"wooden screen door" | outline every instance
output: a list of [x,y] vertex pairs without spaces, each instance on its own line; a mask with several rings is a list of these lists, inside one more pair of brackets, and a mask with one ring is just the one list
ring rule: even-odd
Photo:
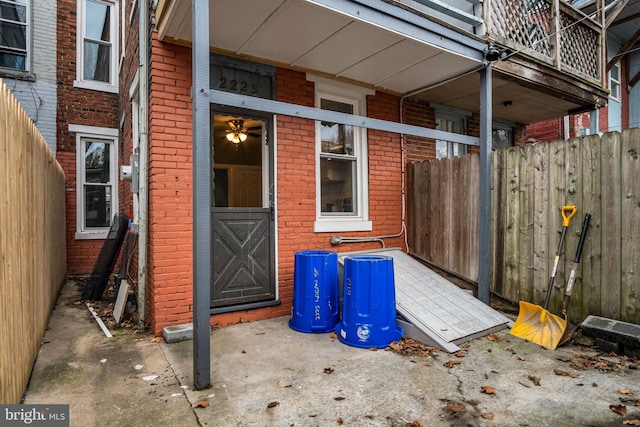
[[275,276],[273,190],[273,150],[270,144],[272,133],[272,117],[242,111],[216,112],[212,115],[213,125],[213,184],[212,205],[212,262],[211,307],[215,309],[274,301],[276,297]]

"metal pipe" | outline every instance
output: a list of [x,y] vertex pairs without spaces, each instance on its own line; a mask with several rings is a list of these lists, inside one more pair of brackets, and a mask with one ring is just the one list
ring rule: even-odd
[[139,99],[138,107],[139,119],[139,161],[138,222],[138,289],[137,294],[138,316],[138,323],[140,327],[145,327],[146,317],[147,248],[148,232],[148,103],[149,96],[148,80],[148,48],[149,26],[148,22],[149,10],[149,0],[142,0],[139,4]]

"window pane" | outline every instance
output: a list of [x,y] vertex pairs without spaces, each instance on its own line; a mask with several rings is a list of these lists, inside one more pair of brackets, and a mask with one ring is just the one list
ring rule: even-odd
[[5,2],[0,2],[0,19],[4,19],[22,23],[27,23],[26,0],[22,1],[17,2],[25,4],[23,5],[10,4]]
[[26,56],[12,54],[0,52],[0,67],[4,67],[16,69],[21,70],[26,70]]
[[102,228],[110,226],[111,210],[111,186],[95,186],[89,185],[85,187],[85,228]]
[[505,129],[493,129],[492,134],[492,148],[496,149],[497,148],[507,148],[512,146],[512,131]]
[[102,45],[97,43],[85,41],[84,58],[84,79],[106,82],[110,82],[110,61],[111,49],[109,45]]
[[0,22],[0,46],[8,47],[13,49],[26,50],[26,26],[18,24],[9,23],[5,22]]
[[354,137],[354,126],[327,122],[321,122],[321,139],[322,143],[321,148],[323,153],[353,155]]
[[109,172],[110,174],[109,155],[110,145],[103,142],[86,142],[85,159],[85,183],[103,183],[105,184],[110,182]]
[[110,24],[111,6],[95,2],[88,0],[86,4],[86,19],[85,23],[86,27],[85,33],[85,37],[95,40],[110,41]]
[[619,75],[620,70],[619,65],[616,64],[616,65],[612,67],[610,71],[611,79],[618,81],[620,80]]
[[354,178],[355,168],[355,161],[349,159],[321,158],[320,164],[321,182],[321,209],[322,213],[338,212],[351,213],[355,213],[355,206],[353,205],[355,180]]
[[[353,155],[354,139],[354,126],[327,122],[321,122],[321,150],[325,153]],[[321,99],[321,109],[350,114],[353,114],[353,105],[331,100]]]
[[452,143],[452,151],[453,151],[452,155],[455,156],[461,156],[467,153],[467,148],[465,144],[456,143]]
[[446,141],[438,140],[436,142],[436,157],[437,159],[446,158],[448,157],[448,145]]

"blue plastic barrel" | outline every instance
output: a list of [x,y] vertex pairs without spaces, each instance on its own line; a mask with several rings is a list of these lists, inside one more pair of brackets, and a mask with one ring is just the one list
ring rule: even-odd
[[396,319],[395,286],[392,257],[359,255],[344,258],[343,301],[342,320],[336,327],[336,332],[340,341],[348,345],[364,348],[385,348],[392,342],[399,340],[404,334],[403,328],[397,326]]
[[338,284],[338,268],[337,253],[329,251],[304,251],[295,253],[294,278],[294,291],[292,309],[292,316],[289,322],[289,326],[296,331],[310,333],[321,333],[332,332],[339,321]]

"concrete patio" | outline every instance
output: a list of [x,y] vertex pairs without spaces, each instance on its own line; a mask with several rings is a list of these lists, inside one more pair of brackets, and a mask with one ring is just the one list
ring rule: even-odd
[[70,426],[333,426],[622,426],[624,420],[640,420],[640,362],[630,359],[606,354],[591,346],[566,345],[553,352],[512,336],[506,330],[463,344],[460,352],[453,354],[421,348],[407,355],[388,350],[375,351],[347,346],[328,334],[304,334],[288,328],[288,317],[231,326],[213,331],[211,337],[211,357],[212,387],[206,390],[192,390],[192,341],[168,344],[143,332],[111,327],[114,338],[107,338],[83,303],[79,303],[79,286],[69,280],[58,299],[24,399],[25,404],[70,404]]

